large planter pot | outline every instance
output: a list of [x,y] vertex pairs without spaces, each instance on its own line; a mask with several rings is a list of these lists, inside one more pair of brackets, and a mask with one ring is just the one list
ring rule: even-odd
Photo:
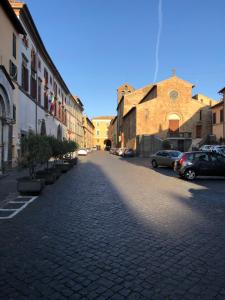
[[73,166],[77,164],[77,157],[73,158],[68,158],[63,161],[67,162]]
[[32,179],[29,177],[25,177],[17,179],[17,190],[20,194],[25,195],[39,195],[44,187],[44,180],[42,179]]
[[52,184],[56,181],[56,177],[55,173],[48,170],[43,170],[36,172],[36,177],[37,179],[41,179],[45,180],[45,184],[50,185],[48,184]]
[[61,172],[62,173],[66,173],[71,167],[71,165],[69,163],[65,162],[66,163],[61,163],[56,165],[56,166]]
[[49,168],[48,171],[53,173],[55,176],[57,180],[61,175],[61,172],[59,168],[55,167],[51,168]]

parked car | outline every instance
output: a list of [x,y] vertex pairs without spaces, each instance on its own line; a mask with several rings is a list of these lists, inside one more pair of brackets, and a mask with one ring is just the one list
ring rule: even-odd
[[109,152],[111,154],[116,154],[116,148],[111,148]]
[[219,154],[215,152],[207,151],[195,151],[193,152],[186,152],[181,155],[175,163],[174,170],[178,173],[180,177],[190,180],[194,180],[198,176],[225,176],[225,156]]
[[172,167],[173,169],[174,165],[176,159],[177,160],[179,156],[180,156],[182,152],[174,150],[161,150],[150,156],[151,163],[153,168],[157,168],[159,166],[163,166]]
[[85,156],[89,153],[88,152],[85,148],[80,148],[82,149],[79,149],[77,153],[78,153],[79,156]]
[[201,146],[199,150],[202,151],[211,151],[213,147],[212,145],[204,145],[202,146]]
[[223,145],[213,145],[212,147],[212,151],[215,152],[216,152],[222,155],[225,155],[225,146]]
[[110,149],[111,147],[107,145],[107,147],[106,145],[104,150],[106,151],[110,151]]
[[124,157],[134,157],[135,155],[135,153],[133,149],[125,149],[122,155]]
[[91,148],[93,149],[91,150],[96,151],[97,149],[97,147],[95,146]]
[[120,148],[118,149],[117,149],[116,153],[118,156],[122,156],[125,150],[124,148]]

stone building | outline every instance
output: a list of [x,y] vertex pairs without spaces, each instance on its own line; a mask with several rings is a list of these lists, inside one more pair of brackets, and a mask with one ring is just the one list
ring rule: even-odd
[[224,102],[223,100],[218,103],[212,106],[212,131],[213,135],[215,135],[217,142],[222,143],[224,139]]
[[135,149],[140,155],[148,155],[162,146],[162,140],[169,140],[172,148],[186,151],[194,147],[198,147],[202,142],[206,140],[207,136],[212,133],[211,106],[217,103],[217,102],[203,95],[199,94],[192,96],[193,84],[182,79],[175,75],[167,79],[152,85],[149,85],[141,89],[131,92],[125,93],[120,96],[120,100],[117,108],[118,114],[118,135],[120,136],[121,146]]
[[113,118],[113,116],[99,116],[101,117],[96,117],[92,119],[92,122],[95,128],[94,135],[94,146],[95,146],[99,149],[105,150],[106,145],[111,146],[111,140],[109,139],[108,132],[108,128],[110,124],[110,122]]
[[222,139],[223,137],[223,142],[225,142],[225,87],[223,88],[219,91],[219,94],[221,94],[223,98],[223,105],[224,103],[223,112],[223,135]]
[[1,0],[0,3],[0,173],[2,173],[4,169],[11,165],[15,150],[15,138],[13,134],[13,128],[15,127],[16,117],[15,88],[17,84],[18,72],[19,43],[19,39],[26,34],[22,26],[13,11],[10,4],[7,0]]
[[87,116],[84,116],[83,118],[83,122],[84,138],[84,147],[87,148],[92,148],[94,145],[94,131],[95,127],[93,123],[91,121]]

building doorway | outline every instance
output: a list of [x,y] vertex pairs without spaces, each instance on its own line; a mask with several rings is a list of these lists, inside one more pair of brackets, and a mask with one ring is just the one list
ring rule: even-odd
[[201,138],[202,136],[202,125],[197,125],[196,128],[196,138]]
[[110,139],[106,139],[105,141],[104,139],[105,150],[109,151],[111,147],[111,143],[112,144]]
[[182,152],[186,151],[185,150],[184,147],[184,140],[183,139],[179,139],[178,142],[178,150]]
[[177,114],[173,113],[168,116],[169,125],[168,123],[169,127],[168,125],[169,129],[168,127],[169,132],[174,134],[179,133],[180,122],[180,118]]
[[169,131],[174,133],[178,133],[179,131],[179,120],[169,120]]

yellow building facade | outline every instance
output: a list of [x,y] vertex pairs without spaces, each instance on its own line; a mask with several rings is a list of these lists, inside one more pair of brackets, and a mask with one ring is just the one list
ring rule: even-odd
[[84,139],[84,143],[83,143],[85,148],[92,148],[94,145],[94,132],[95,128],[93,123],[91,121],[87,116],[84,116],[83,119],[83,123]]
[[107,142],[109,141],[109,131],[108,133],[110,123],[113,118],[113,116],[99,116],[101,117],[96,117],[92,119],[92,122],[95,128],[94,133],[94,146],[95,146],[99,149],[104,150]]

